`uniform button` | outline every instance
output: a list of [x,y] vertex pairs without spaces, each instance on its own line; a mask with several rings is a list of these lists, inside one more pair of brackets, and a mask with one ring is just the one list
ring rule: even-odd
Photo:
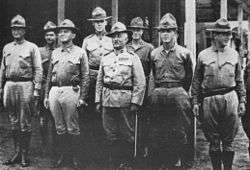
[[101,48],[102,48],[102,45],[98,46]]
[[113,69],[113,73],[114,72],[117,70]]
[[114,61],[114,64],[118,63],[116,62],[118,61]]
[[104,55],[102,54],[104,53],[100,53],[100,56]]

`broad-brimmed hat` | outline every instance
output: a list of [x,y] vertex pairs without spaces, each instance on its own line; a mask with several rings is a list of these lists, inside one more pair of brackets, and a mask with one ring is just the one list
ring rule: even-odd
[[106,20],[111,18],[111,16],[109,16],[107,17],[106,11],[100,7],[96,7],[92,12],[92,18],[86,20],[91,21],[95,21]]
[[21,15],[16,15],[16,16],[12,18],[10,26],[10,28],[27,28],[25,20]]
[[127,27],[130,29],[148,29],[148,28],[144,26],[144,23],[141,17],[136,17],[132,19],[130,23],[130,26]]
[[79,31],[77,30],[79,30],[71,20],[67,19],[66,19],[62,21],[56,29],[58,31],[61,29],[69,29],[73,31],[75,33]]
[[162,30],[171,29],[176,29],[178,28],[177,24],[176,19],[171,13],[168,13],[164,15],[161,19],[158,27],[156,27],[154,28],[158,30],[158,31]]
[[223,18],[221,18],[217,20],[212,28],[206,29],[207,31],[216,32],[229,32],[231,33],[232,31],[229,23],[227,19]]
[[128,31],[126,27],[123,23],[119,22],[117,22],[112,26],[111,31],[106,35],[110,37],[111,37],[119,33],[126,33],[130,35],[133,33],[129,30]]
[[44,26],[43,28],[44,32],[45,33],[51,31],[56,31],[57,26],[56,25],[56,24],[50,21],[48,21]]

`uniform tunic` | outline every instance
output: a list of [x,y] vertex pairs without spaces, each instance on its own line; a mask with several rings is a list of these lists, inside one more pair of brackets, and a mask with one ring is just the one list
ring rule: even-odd
[[44,99],[46,85],[46,81],[49,67],[49,65],[51,58],[52,51],[56,48],[54,47],[50,47],[47,45],[43,47],[40,47],[39,50],[41,55],[43,71],[42,83],[42,87],[40,93],[40,125],[44,126],[49,122],[47,122],[50,115],[50,114],[46,108],[45,108],[43,103]]
[[[163,158],[170,154],[176,154],[180,156],[181,152],[185,152],[183,146],[187,144],[187,132],[190,128],[190,123],[191,109],[190,98],[188,92],[192,79],[193,73],[191,57],[191,52],[185,48],[176,44],[168,51],[161,46],[152,51],[151,55],[152,67],[155,85],[155,88],[152,92],[150,99],[152,106],[152,112],[153,116],[152,123],[152,133],[150,133],[152,141],[152,145],[153,150],[159,150],[156,152],[160,152],[161,157]],[[160,161],[164,162],[165,160],[161,159]]]
[[109,140],[114,141],[120,139],[122,140],[125,139],[130,142],[134,141],[133,140],[134,124],[134,113],[129,112],[129,108],[132,102],[133,103],[138,105],[142,105],[146,86],[144,73],[142,65],[139,58],[136,54],[129,52],[125,49],[119,54],[114,53],[116,52],[112,52],[106,55],[102,58],[100,67],[97,79],[96,90],[96,95],[95,102],[98,103],[100,102],[103,107],[103,125]]
[[[47,79],[45,96],[49,98],[49,106],[52,114],[54,118],[55,122],[56,129],[58,134],[63,134],[67,132],[74,135],[78,135],[80,132],[78,121],[78,110],[76,106],[79,99],[86,100],[89,82],[89,72],[86,54],[80,47],[74,45],[64,48],[60,47],[56,49],[52,52],[52,57]],[[74,80],[78,80],[77,87],[72,88],[72,85]],[[49,85],[51,83],[52,87],[48,94]]]
[[[243,75],[241,70],[241,66],[238,53],[230,47],[226,47],[220,52],[214,45],[202,51],[200,54],[199,54],[192,86],[192,92],[193,100],[194,104],[202,103],[202,115],[203,130],[206,136],[211,143],[210,147],[210,151],[220,151],[220,141],[222,141],[223,151],[233,151],[232,143],[237,132],[238,128],[238,108],[239,102],[245,102],[245,91],[243,85]],[[214,94],[210,96],[205,95],[215,91],[225,90],[226,89],[234,89],[230,90],[224,94]]]
[[88,103],[93,105],[94,103],[96,81],[99,68],[100,64],[101,58],[108,53],[109,53],[113,50],[112,39],[104,35],[100,38],[95,34],[92,34],[88,36],[83,40],[82,49],[86,52],[88,59],[89,68],[90,78],[90,86],[88,97]]
[[39,90],[41,87],[42,74],[43,70],[42,69],[41,58],[40,53],[38,48],[35,44],[25,40],[19,43],[13,42],[6,45],[3,50],[3,57],[1,65],[0,74],[0,88],[3,88],[4,82],[6,82],[4,88],[4,105],[10,113],[9,115],[12,127],[12,129],[17,129],[23,131],[31,131],[31,115],[34,110],[32,105],[34,88],[35,89]]

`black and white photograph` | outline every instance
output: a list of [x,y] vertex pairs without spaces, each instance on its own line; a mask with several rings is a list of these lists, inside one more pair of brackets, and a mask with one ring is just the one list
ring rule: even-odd
[[0,170],[250,170],[250,0],[0,0]]

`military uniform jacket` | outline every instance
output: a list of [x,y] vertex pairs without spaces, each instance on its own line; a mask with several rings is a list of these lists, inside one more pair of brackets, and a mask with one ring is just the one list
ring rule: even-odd
[[193,81],[192,86],[192,90],[191,90],[193,98],[193,102],[196,104],[201,102],[202,98],[201,94],[210,92],[214,90],[225,89],[234,87],[238,95],[240,102],[245,102],[245,90],[243,84],[243,75],[240,61],[238,53],[233,49],[227,46],[222,50],[224,51],[220,51],[214,46],[212,46],[199,53]]
[[35,90],[36,89],[40,89],[41,87],[41,83],[43,71],[41,61],[41,56],[39,50],[39,48],[34,43],[24,40],[24,41],[20,43],[14,42],[9,43],[3,47],[3,55],[0,72],[0,88],[3,88],[3,84],[6,79],[14,79],[18,81],[18,79],[29,79],[33,80]]
[[132,42],[130,42],[127,46],[128,50],[130,51],[130,50],[137,54],[139,57],[142,63],[144,71],[146,77],[149,77],[151,68],[150,63],[150,57],[151,53],[154,48],[152,45],[142,40],[141,40],[137,49],[134,49],[133,44],[132,46]]
[[73,85],[72,81],[78,81],[78,85],[80,85],[80,98],[84,100],[85,100],[87,95],[89,84],[89,69],[87,59],[87,57],[84,51],[79,47],[75,45],[74,45],[64,48],[60,47],[56,49],[52,52],[51,60],[49,68],[48,76],[47,77],[46,88],[45,97],[48,97],[49,89],[50,84],[57,86],[71,86]]
[[189,90],[191,83],[193,75],[193,66],[191,58],[191,52],[187,49],[177,44],[175,44],[172,49],[168,51],[164,50],[164,49],[163,45],[157,48],[152,51],[151,56],[152,67],[155,84],[166,83],[177,83],[182,84],[183,88],[187,91]]
[[[101,102],[102,106],[107,107],[128,107],[132,103],[139,105],[142,105],[143,100],[146,86],[145,78],[143,68],[139,58],[135,53],[128,52],[125,48],[122,53],[116,54],[114,51],[106,55],[102,58],[100,67],[97,79],[95,101],[96,103]],[[107,88],[107,85],[111,87],[113,86],[118,88],[110,89],[112,88]],[[131,90],[125,89],[125,87],[131,87]]]
[[56,48],[54,47],[50,48],[49,46],[43,46],[45,47],[40,47],[39,49],[41,56],[43,71],[43,79],[42,84],[46,83],[46,80],[48,72],[49,67],[49,63],[51,59],[51,57],[52,51]]
[[101,39],[95,34],[91,34],[84,39],[82,46],[83,49],[86,53],[88,57],[88,61],[90,70],[90,76],[92,76],[96,77],[99,69],[101,57],[109,53],[113,50],[112,39],[104,35],[101,38]]

